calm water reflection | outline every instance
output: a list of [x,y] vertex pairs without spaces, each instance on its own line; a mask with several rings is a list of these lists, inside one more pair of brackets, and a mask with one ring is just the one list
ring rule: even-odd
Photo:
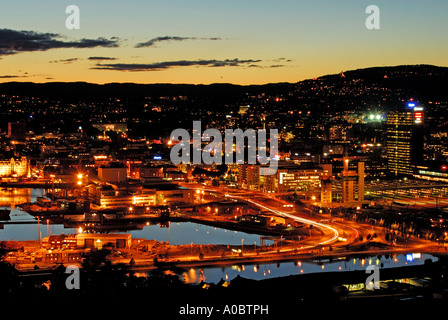
[[437,262],[438,258],[428,254],[411,254],[401,254],[387,258],[384,256],[380,257],[374,256],[361,259],[357,258],[336,260],[329,262],[319,263],[306,261],[302,262],[301,261],[263,264],[241,265],[236,265],[223,267],[201,268],[192,268],[180,275],[183,280],[188,283],[199,283],[203,281],[210,283],[218,283],[221,279],[228,280],[232,280],[238,275],[246,278],[258,280],[283,276],[313,273],[343,271],[365,270],[368,265],[378,265],[379,269],[423,264],[426,259],[430,259]]
[[133,238],[155,239],[159,241],[170,241],[170,244],[174,245],[189,244],[218,244],[241,245],[242,241],[244,245],[260,244],[260,236],[258,235],[208,226],[195,223],[185,222],[175,222],[170,224],[170,228],[157,225],[146,226],[141,230],[130,231]]
[[[35,221],[34,217],[18,208],[17,205],[27,202],[35,202],[37,197],[42,197],[45,193],[44,189],[26,188],[5,188],[0,190],[0,207],[11,209],[10,215],[11,219],[10,221],[25,222]],[[0,240],[35,240],[39,239],[38,226],[36,222],[32,224],[5,224],[3,229],[0,229]],[[64,228],[63,224],[46,225],[45,223],[40,225],[41,237],[45,237],[51,234],[59,234],[63,233],[68,234],[76,232],[76,229],[70,228]]]
[[[185,222],[187,223],[170,223],[170,227],[162,227],[159,225],[152,225],[146,226],[141,230],[126,231],[122,233],[131,233],[133,238],[155,239],[159,241],[170,241],[172,245],[191,244],[221,244],[240,245],[243,241],[243,245],[259,243],[260,236],[251,234],[207,226],[199,224]],[[43,196],[46,192],[42,189],[18,189],[6,189],[0,190],[0,207],[7,208],[12,208],[11,215],[11,221],[26,222],[35,221],[34,217],[16,207],[18,204],[26,202],[35,202],[37,197]],[[0,240],[35,240],[39,239],[39,228],[36,222],[32,224],[5,224],[4,229],[0,229]],[[66,228],[61,224],[52,224],[48,225],[44,222],[40,226],[41,237],[45,237],[52,234],[72,234],[77,232],[77,228]]]

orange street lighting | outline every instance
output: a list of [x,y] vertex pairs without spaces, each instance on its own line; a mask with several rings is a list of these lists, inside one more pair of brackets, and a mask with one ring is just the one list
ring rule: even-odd
[[83,178],[83,174],[81,173],[80,172],[77,176],[78,179],[82,179]]

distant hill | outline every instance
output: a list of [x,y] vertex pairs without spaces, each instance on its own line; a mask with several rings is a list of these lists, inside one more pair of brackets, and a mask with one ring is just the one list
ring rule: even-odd
[[435,98],[442,98],[446,99],[448,96],[448,90],[446,90],[448,83],[448,67],[441,67],[430,65],[403,65],[391,67],[376,67],[353,70],[343,72],[345,77],[341,77],[341,74],[324,76],[319,78],[325,81],[334,81],[345,82],[357,79],[362,79],[367,85],[378,84],[380,87],[395,90],[402,90],[414,95],[425,97],[431,96]]
[[391,106],[402,100],[411,97],[421,101],[435,100],[448,101],[448,68],[429,65],[404,65],[391,67],[376,67],[345,71],[341,74],[326,75],[315,79],[306,80],[296,83],[277,83],[261,85],[250,85],[246,86],[230,84],[195,85],[191,84],[146,84],[124,83],[110,83],[102,85],[83,82],[52,82],[40,84],[29,82],[14,82],[0,83],[0,94],[76,99],[93,99],[109,97],[126,97],[127,99],[147,97],[174,96],[187,96],[191,99],[196,99],[210,103],[237,103],[249,95],[256,95],[261,93],[283,96],[285,102],[294,105],[302,105],[312,108],[321,108],[325,106],[340,109],[372,104],[380,104],[384,106]]

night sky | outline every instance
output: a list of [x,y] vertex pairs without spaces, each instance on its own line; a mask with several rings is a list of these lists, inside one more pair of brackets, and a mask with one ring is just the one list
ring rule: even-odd
[[[95,1],[78,0],[70,2],[60,1],[2,0],[0,4],[0,81],[27,81],[38,82],[61,81],[84,81],[96,83],[121,82],[152,83],[215,83],[260,84],[275,82],[294,82],[347,70],[377,66],[390,66],[408,64],[430,64],[447,67],[448,41],[446,35],[448,28],[448,2],[444,0],[421,1],[417,0],[372,1],[354,0],[345,1],[315,0],[304,1],[292,0],[205,0],[173,1],[169,0]],[[380,10],[380,30],[368,30],[365,25],[367,17],[366,6],[376,4]],[[69,15],[65,12],[68,5],[77,5],[80,10],[80,29],[66,29],[66,20]]]

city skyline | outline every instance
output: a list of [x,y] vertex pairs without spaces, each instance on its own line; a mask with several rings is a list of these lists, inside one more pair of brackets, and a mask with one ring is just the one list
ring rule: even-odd
[[[162,313],[169,319],[191,315],[259,315],[279,319],[297,315],[300,307],[313,304],[349,307],[378,302],[394,304],[403,316],[400,303],[445,303],[448,299],[448,81],[446,0],[410,1],[251,0],[241,1],[202,0],[60,1],[3,0],[0,7],[0,298],[38,302],[40,306],[85,305],[86,301],[117,301],[124,305],[145,306],[150,315]],[[103,317],[110,307],[97,308]]]
[[381,29],[368,31],[365,24],[368,15],[365,10],[371,3],[364,1],[347,1],[335,4],[328,1],[272,2],[200,2],[171,1],[162,3],[134,1],[131,5],[118,2],[74,3],[80,10],[80,28],[68,30],[66,26],[66,9],[70,4],[47,1],[43,3],[4,1],[1,6],[0,21],[0,66],[2,70],[0,81],[62,82],[83,81],[98,83],[120,82],[209,84],[214,83],[259,84],[279,82],[294,82],[352,69],[409,64],[429,64],[447,67],[445,54],[448,45],[441,41],[447,22],[442,13],[448,10],[448,5],[442,1],[432,1],[429,7],[414,1],[404,4],[379,1],[375,3],[380,11]]

